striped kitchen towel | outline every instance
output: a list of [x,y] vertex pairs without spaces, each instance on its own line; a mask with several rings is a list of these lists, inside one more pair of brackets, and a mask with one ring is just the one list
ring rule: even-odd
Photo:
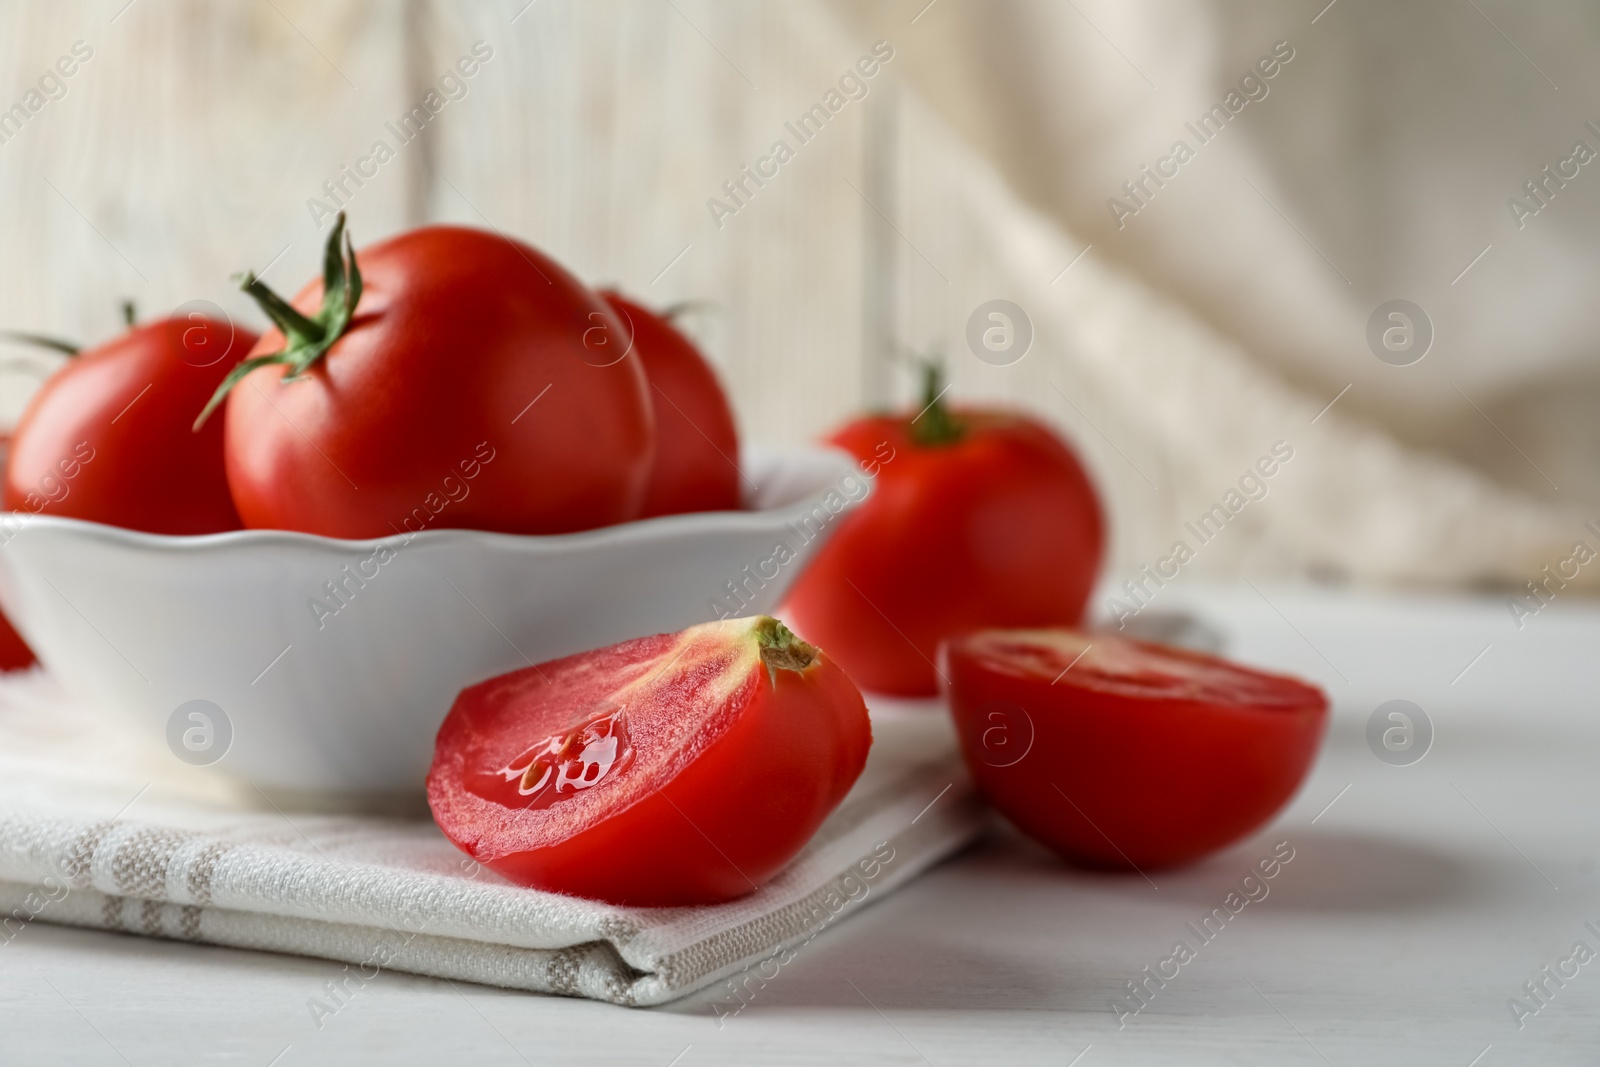
[[786,962],[800,947],[864,904],[881,898],[974,839],[983,817],[956,754],[948,717],[936,706],[876,707],[873,750],[860,781],[797,858],[770,883],[743,899],[708,907],[649,909],[620,907],[510,885],[451,846],[429,821],[283,812],[259,794],[140,747],[111,716],[73,701],[41,670],[0,677],[0,944],[40,921],[325,958],[347,964],[334,984],[349,993],[389,969],[531,991],[581,996],[627,1005],[660,1004],[757,965]]

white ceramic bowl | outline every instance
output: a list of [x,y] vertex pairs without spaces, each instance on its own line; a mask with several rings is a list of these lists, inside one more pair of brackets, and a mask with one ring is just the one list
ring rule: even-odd
[[461,688],[489,677],[564,655],[724,616],[769,612],[845,513],[870,492],[870,482],[842,452],[810,451],[744,457],[748,511],[667,516],[570,535],[529,537],[448,528],[374,541],[346,541],[283,531],[251,530],[193,537],[167,537],[50,516],[0,515],[0,604],[45,665],[72,691],[132,718],[139,730],[190,763],[211,763],[272,795],[331,805],[421,792],[438,724]]

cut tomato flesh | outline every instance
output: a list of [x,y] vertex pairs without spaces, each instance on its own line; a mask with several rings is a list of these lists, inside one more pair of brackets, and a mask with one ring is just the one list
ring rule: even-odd
[[750,893],[794,856],[858,777],[870,745],[870,728],[860,694],[834,663],[769,618],[708,623],[676,634],[643,638],[501,676],[463,691],[441,728],[428,790],[436,820],[449,838],[484,864],[523,884],[626,904],[703,904]]
[[962,645],[964,653],[981,658],[995,670],[1016,676],[1139,699],[1179,700],[1258,707],[1301,706],[1321,695],[1316,689],[1295,679],[1249,669],[1205,653],[1065,629],[992,630],[974,635]]
[[[619,773],[631,762],[633,751],[620,708],[536,744],[506,766],[488,774],[476,774],[466,785],[472,792],[486,799],[511,804],[521,800],[526,808],[543,808],[579,791],[597,786],[614,771]],[[514,783],[515,800],[506,792],[506,783]]]
[[1205,654],[1068,629],[984,631],[951,642],[945,650],[952,705],[967,762],[982,793],[1023,831],[1073,861],[1095,866],[1145,869],[1186,863],[1223,847],[1261,826],[1292,796],[1311,766],[1323,732],[1328,704],[1321,690],[1296,679],[1257,671]]

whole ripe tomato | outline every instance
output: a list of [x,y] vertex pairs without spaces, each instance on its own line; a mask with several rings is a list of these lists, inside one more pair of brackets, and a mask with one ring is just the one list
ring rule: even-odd
[[740,503],[739,441],[732,410],[711,366],[688,338],[678,331],[670,320],[612,291],[600,292],[624,322],[650,382],[656,426],[656,450],[640,518],[677,513],[739,509]]
[[1095,491],[1071,450],[1045,426],[1020,414],[981,409],[946,410],[939,398],[937,371],[929,370],[923,411],[862,418],[835,432],[827,441],[852,453],[877,480],[874,492],[825,545],[791,591],[786,612],[806,638],[823,645],[864,689],[905,696],[931,696],[939,690],[934,658],[940,642],[951,635],[984,627],[1077,624],[1091,591],[1103,552],[1103,519]]
[[1098,634],[1055,629],[981,632],[954,639],[943,650],[951,705],[968,767],[983,795],[1023,831],[1069,860],[1095,867],[1148,870],[1191,862],[1234,842],[1264,824],[1296,792],[1315,758],[1325,726],[1328,702],[1321,690],[1296,679],[1257,671],[1209,655]]
[[860,693],[836,665],[769,617],[754,617],[703,624],[678,633],[636,639],[495,678],[462,691],[441,727],[427,789],[434,817],[446,836],[473,857],[517,883],[622,904],[654,906],[716,903],[744,895],[762,885],[799,851],[860,775],[871,743],[870,722]]
[[197,314],[134,326],[109,342],[78,354],[52,375],[31,399],[14,433],[5,465],[4,504],[7,510],[58,515],[159,534],[190,535],[237,529],[240,525],[225,478],[221,424],[193,432],[191,426],[215,390],[257,340],[255,334]]
[[230,489],[245,526],[295,530],[341,538],[371,538],[438,527],[463,527],[512,533],[547,534],[587,529],[636,518],[646,485],[655,437],[648,388],[638,356],[626,351],[625,333],[608,305],[547,256],[524,244],[476,229],[426,226],[362,250],[358,264],[340,216],[328,241],[323,282],[306,287],[289,306],[251,275],[243,283],[276,324],[228,383],[224,455]]

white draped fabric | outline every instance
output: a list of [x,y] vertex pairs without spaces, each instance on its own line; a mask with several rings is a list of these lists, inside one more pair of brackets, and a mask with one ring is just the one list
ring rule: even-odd
[[[756,5],[698,0],[339,3],[299,0],[227,5],[113,0],[0,7],[0,105],[27,112],[0,132],[0,326],[94,339],[113,332],[123,296],[151,314],[205,298],[252,325],[260,319],[227,277],[248,266],[290,291],[314,274],[326,210],[344,205],[359,243],[434,219],[491,227],[540,244],[589,281],[617,283],[649,302],[710,301],[691,321],[732,392],[746,436],[779,445],[813,437],[865,405],[912,400],[904,353],[943,350],[958,398],[1023,406],[1056,423],[1084,454],[1113,515],[1113,586],[1189,545],[1183,574],[1518,586],[1572,554],[1600,500],[1589,297],[1600,265],[1583,237],[1600,204],[1576,141],[1600,150],[1585,108],[1598,14],[1576,6],[1318,3],[910,2]],[[1425,359],[1394,367],[1367,348],[1368,317],[1392,298],[1419,304],[1435,332]],[[975,308],[997,298],[1020,306],[1033,330],[1027,355],[1003,366],[977,359],[966,338]],[[4,410],[17,412],[33,379],[12,370],[0,383]],[[1189,531],[1219,504],[1228,517],[1208,539]]]

